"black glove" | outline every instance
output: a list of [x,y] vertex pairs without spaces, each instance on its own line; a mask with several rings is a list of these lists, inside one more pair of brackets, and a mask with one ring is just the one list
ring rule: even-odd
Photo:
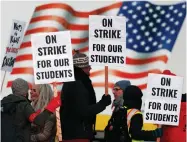
[[157,137],[162,137],[163,133],[162,128],[157,128],[157,129],[153,131],[153,133],[154,137],[159,138]]
[[105,93],[102,97],[101,102],[104,106],[107,106],[111,104],[111,96],[109,95],[105,95]]

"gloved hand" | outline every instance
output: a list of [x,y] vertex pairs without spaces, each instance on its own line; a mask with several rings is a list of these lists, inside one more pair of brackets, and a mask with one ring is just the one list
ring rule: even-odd
[[157,129],[153,131],[153,133],[154,137],[159,138],[157,137],[162,137],[163,133],[163,132],[162,128],[157,128]]
[[104,94],[101,99],[101,103],[106,106],[107,106],[111,104],[111,96],[109,94],[107,95]]
[[53,113],[54,111],[55,113],[56,107],[57,109],[60,105],[61,107],[61,99],[60,95],[60,94],[56,96],[58,97],[53,97],[46,107],[44,108],[47,110]]

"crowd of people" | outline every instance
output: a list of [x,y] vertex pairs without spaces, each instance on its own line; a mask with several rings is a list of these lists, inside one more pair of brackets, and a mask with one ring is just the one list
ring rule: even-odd
[[[61,94],[55,97],[53,96],[53,92],[50,85],[46,84],[38,85],[33,84],[31,89],[29,87],[28,82],[21,78],[15,79],[12,83],[12,93],[6,97],[5,96],[1,102],[1,142],[55,142],[56,130],[57,132],[56,123],[56,118],[55,113],[56,108],[60,107],[60,118],[63,142],[92,142],[96,133],[95,129],[96,119],[96,115],[106,109],[106,107],[112,104],[113,112],[108,124],[105,129],[105,134],[104,138],[105,142],[131,142],[152,141],[156,141],[157,138],[161,138],[161,142],[183,142],[185,135],[186,125],[179,135],[180,128],[184,122],[180,122],[180,126],[176,127],[169,126],[161,128],[156,128],[155,130],[147,131],[143,130],[143,116],[141,110],[143,93],[142,93],[141,89],[134,85],[133,86],[129,80],[121,80],[116,82],[112,90],[114,97],[114,101],[111,100],[111,95],[107,94],[103,94],[102,98],[97,103],[96,96],[90,77],[89,78],[91,67],[89,61],[88,56],[77,51],[73,57],[74,67],[75,81],[63,83]],[[183,103],[181,109],[181,120],[185,112],[183,110],[187,103]],[[176,128],[179,136],[180,141],[176,141],[176,137],[171,137],[176,135]],[[170,71],[166,70],[163,74],[174,75]],[[185,102],[186,93],[183,97],[183,102]],[[28,99],[30,89],[30,97],[32,98]]]

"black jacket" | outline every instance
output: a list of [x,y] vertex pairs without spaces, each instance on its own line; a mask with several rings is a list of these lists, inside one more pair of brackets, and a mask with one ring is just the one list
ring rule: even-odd
[[[131,138],[137,140],[154,141],[156,140],[156,137],[154,137],[153,132],[154,131],[146,131],[142,130],[143,126],[143,118],[142,114],[135,114],[131,119],[130,127],[129,131],[131,135]],[[141,108],[142,102],[141,98],[143,95],[141,91],[138,87],[132,85],[128,87],[127,87],[123,95],[124,103],[125,106],[129,109],[135,108],[136,109],[140,110]]]
[[[14,110],[15,109],[16,111],[15,120],[14,124],[15,123],[18,130],[19,128],[19,132],[21,135],[20,139],[22,139],[22,142],[30,142],[31,127],[31,123],[29,120],[30,115],[34,113],[35,112],[30,103],[25,97],[11,94],[6,97],[3,98],[1,102],[1,109],[2,113],[8,113]],[[45,122],[45,120],[49,117],[51,113],[45,110],[44,112],[39,115],[34,119],[33,123],[39,126],[43,126]],[[3,129],[1,130],[6,130],[6,128],[1,128]],[[1,120],[2,124],[4,120]],[[6,127],[6,125],[4,126]]]
[[105,109],[105,105],[100,101],[101,102],[96,103],[96,98],[92,83],[88,75],[86,75],[82,69],[75,67],[74,66],[75,76],[75,81],[71,82],[65,82],[62,89],[61,96],[62,101],[62,105],[60,109],[60,115],[62,131],[62,135],[64,140],[79,139],[92,139],[93,137],[95,121],[96,121],[96,114],[100,113],[101,112]]
[[104,138],[106,142],[129,142],[131,141],[129,136],[127,123],[126,124],[125,126],[124,122],[127,122],[127,117],[126,118],[127,114],[127,109],[124,107],[115,107],[115,108],[109,121],[108,120],[108,124],[105,128],[105,133]]

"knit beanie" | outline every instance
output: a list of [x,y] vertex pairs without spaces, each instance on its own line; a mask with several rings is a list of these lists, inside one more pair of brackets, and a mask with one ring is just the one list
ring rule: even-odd
[[74,50],[75,52],[75,54],[73,56],[73,60],[74,66],[81,68],[84,68],[89,66],[89,60],[88,56],[84,54],[79,52],[78,50]]
[[122,80],[117,82],[116,82],[114,86],[114,89],[116,87],[120,87],[120,90],[121,88],[124,92],[126,88],[131,85],[130,81],[126,80]]
[[11,86],[13,94],[18,95],[24,95],[28,93],[29,87],[28,82],[20,78],[15,79],[12,83],[12,86]]

